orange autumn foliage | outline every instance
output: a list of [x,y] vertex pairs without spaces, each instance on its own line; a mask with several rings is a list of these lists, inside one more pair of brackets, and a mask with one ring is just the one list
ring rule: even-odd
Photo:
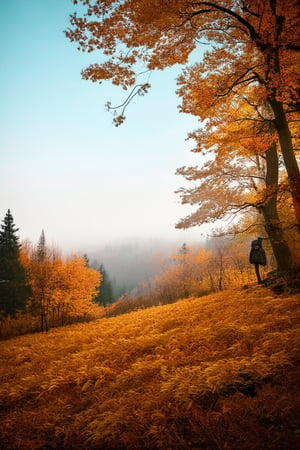
[[[264,77],[259,66],[248,68],[248,61],[236,59],[236,49],[223,49],[215,48],[205,54],[203,61],[185,69],[178,79],[179,88],[177,92],[182,99],[181,111],[200,117],[203,121],[200,127],[188,136],[197,142],[193,151],[205,155],[207,163],[200,161],[201,167],[181,167],[177,172],[188,180],[198,182],[194,188],[180,189],[183,203],[198,204],[198,210],[188,218],[182,220],[178,226],[183,228],[212,221],[237,212],[247,212],[250,207],[259,208],[276,196],[279,188],[278,183],[266,184],[266,172],[276,169],[272,160],[273,169],[267,166],[268,160],[265,154],[275,145],[279,148],[278,136],[271,107],[266,98],[262,104],[264,88],[259,79]],[[272,177],[281,180],[286,176],[281,167],[279,175]],[[289,117],[291,121],[297,119],[298,113],[290,112]],[[294,128],[293,145],[297,144],[297,132]]]
[[[256,281],[255,273],[249,262],[248,240],[244,238],[232,240],[220,237],[211,240],[208,249],[196,246],[185,247],[185,252],[174,253],[160,261],[160,270],[156,276],[143,282],[128,295],[120,298],[116,303],[106,310],[105,314],[109,317],[135,310],[161,304],[172,303],[181,298],[206,295],[213,292],[234,287],[252,284]],[[268,257],[270,264],[261,271],[264,279],[273,266],[272,259]],[[268,256],[270,251],[269,245],[265,246]]]
[[31,293],[30,302],[28,305],[28,312],[35,316],[39,316],[41,320],[41,330],[46,330],[50,327],[62,325],[69,323],[77,319],[87,317],[91,314],[95,313],[99,308],[93,301],[101,282],[101,276],[100,272],[86,266],[85,258],[75,255],[64,260],[54,255],[54,257],[48,248],[45,257],[39,259],[34,251],[22,252],[21,256],[23,264],[27,271],[31,288]]
[[[199,91],[201,99],[199,103],[200,110],[214,103],[215,94],[223,87],[222,95],[233,90],[236,86],[256,83],[255,96],[255,104],[263,106],[267,101],[272,111],[274,123],[289,181],[296,219],[300,224],[300,173],[295,154],[291,133],[290,114],[299,111],[299,93],[300,85],[298,52],[299,48],[299,5],[297,0],[266,0],[244,1],[216,0],[195,2],[190,0],[141,0],[137,2],[108,0],[99,3],[91,0],[74,0],[75,4],[82,3],[79,13],[71,15],[71,28],[65,32],[70,41],[77,42],[79,50],[91,52],[100,50],[105,61],[98,64],[93,64],[82,72],[83,78],[97,82],[107,80],[126,89],[136,85],[124,104],[126,106],[135,95],[135,88],[142,96],[149,88],[148,82],[143,82],[142,74],[150,70],[161,69],[178,64],[187,64],[189,57],[195,49],[200,47],[202,42],[216,45],[216,50],[205,58],[205,71],[211,75],[211,85],[209,89]],[[221,85],[217,74],[228,63],[231,71]],[[124,108],[119,117],[114,118],[117,126],[124,122]]]
[[[182,99],[182,110],[200,117],[203,121],[199,129],[189,135],[197,142],[194,151],[205,155],[206,163],[200,158],[200,167],[183,167],[177,170],[177,174],[183,175],[187,180],[193,182],[193,188],[182,188],[177,191],[181,194],[182,202],[197,206],[197,210],[176,224],[178,228],[184,228],[235,216],[235,225],[238,230],[237,217],[246,214],[252,219],[252,226],[262,221],[268,238],[271,242],[278,269],[285,271],[299,264],[298,256],[293,254],[294,240],[288,241],[285,232],[289,227],[297,228],[297,213],[295,200],[293,204],[295,217],[288,225],[286,218],[281,219],[278,205],[279,201],[287,201],[287,191],[286,174],[283,169],[279,152],[279,140],[270,100],[265,96],[264,102],[264,87],[262,82],[264,75],[259,65],[249,68],[247,59],[241,60],[236,58],[236,48],[225,49],[215,48],[206,53],[202,62],[185,69],[178,80],[179,88],[178,92]],[[290,111],[288,116],[290,121],[296,121],[298,114],[294,111]],[[293,128],[292,144],[297,144],[297,130]],[[255,208],[258,214],[252,214]]]

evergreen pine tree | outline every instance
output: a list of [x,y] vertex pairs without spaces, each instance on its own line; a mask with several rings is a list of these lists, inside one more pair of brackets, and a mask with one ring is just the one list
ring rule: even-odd
[[19,229],[15,227],[14,220],[9,209],[1,225],[0,236],[0,311],[6,315],[13,315],[19,310],[24,309],[29,293],[29,288],[26,281],[26,272],[19,259],[20,248],[19,239],[16,234]]
[[179,251],[179,254],[181,254],[185,255],[189,253],[189,250],[186,243],[183,243],[183,244]]
[[86,253],[83,255],[83,259],[84,257],[86,267],[90,267],[90,263],[88,255]]
[[105,307],[108,304],[113,302],[113,294],[112,285],[108,274],[105,269],[103,264],[101,264],[98,270],[102,275],[102,279],[98,295],[97,296],[94,300],[97,303]]
[[47,255],[46,240],[44,230],[42,230],[39,240],[37,248],[35,255],[36,259],[40,262],[44,261]]

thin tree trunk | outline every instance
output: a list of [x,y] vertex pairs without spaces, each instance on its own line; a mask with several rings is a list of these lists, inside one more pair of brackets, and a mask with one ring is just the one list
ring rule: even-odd
[[210,281],[211,288],[211,292],[216,292],[215,284],[214,282],[213,275],[210,271],[208,272]]
[[41,312],[40,319],[40,324],[41,330],[43,333],[44,329],[44,317],[43,312]]
[[219,277],[218,283],[219,287],[219,291],[222,291],[223,289],[223,271],[224,273],[223,266],[223,260],[222,255],[220,260]]

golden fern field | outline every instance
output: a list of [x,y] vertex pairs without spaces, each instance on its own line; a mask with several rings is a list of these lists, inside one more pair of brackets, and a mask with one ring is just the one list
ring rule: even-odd
[[180,300],[176,303],[132,312],[124,315],[52,330],[47,333],[37,333],[1,342],[0,395],[1,408],[0,421],[0,448],[29,450],[42,449],[229,449],[276,449],[289,450],[300,448],[300,395],[299,391],[300,365],[299,295],[276,296],[266,288],[252,287],[247,290],[229,290],[203,297]]

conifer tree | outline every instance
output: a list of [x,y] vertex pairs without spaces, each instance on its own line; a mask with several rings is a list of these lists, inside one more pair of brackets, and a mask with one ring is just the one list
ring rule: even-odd
[[179,251],[179,254],[184,255],[186,255],[189,251],[188,247],[187,247],[186,243],[183,243],[183,244]]
[[113,302],[113,294],[112,285],[108,274],[103,264],[102,263],[98,269],[102,276],[102,279],[100,289],[98,294],[94,301],[100,305],[105,306]]
[[26,272],[19,259],[20,251],[19,237],[16,234],[19,229],[15,227],[14,220],[9,208],[1,226],[0,235],[0,311],[6,315],[13,315],[19,310],[23,310],[25,307],[26,301],[29,294],[29,288],[26,281]]
[[90,263],[88,255],[86,253],[83,255],[83,259],[84,257],[86,267],[90,267]]
[[49,300],[46,293],[52,271],[52,265],[49,256],[49,251],[46,245],[46,239],[45,235],[44,230],[42,230],[38,243],[32,255],[33,262],[30,271],[31,271],[31,275],[34,279],[32,303],[32,307],[39,313],[40,317],[41,331],[48,330],[48,318]]
[[42,230],[39,240],[35,256],[37,260],[41,262],[44,261],[47,255],[46,242],[46,240],[44,230]]

